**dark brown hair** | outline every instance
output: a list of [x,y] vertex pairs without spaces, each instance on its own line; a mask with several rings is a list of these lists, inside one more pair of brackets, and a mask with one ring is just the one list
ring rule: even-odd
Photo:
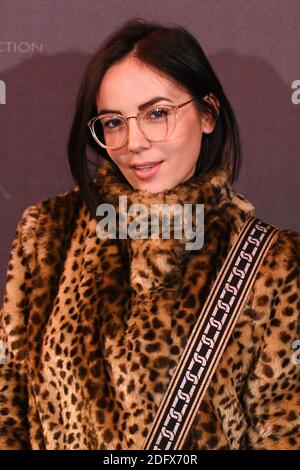
[[[118,29],[108,36],[89,62],[83,77],[77,98],[75,112],[68,142],[68,159],[73,177],[79,188],[82,198],[87,204],[91,212],[95,215],[95,209],[99,203],[92,176],[88,165],[89,161],[86,154],[87,144],[98,156],[111,159],[105,149],[99,146],[94,140],[87,125],[88,120],[97,115],[95,102],[99,87],[106,71],[114,64],[129,55],[133,55],[148,66],[167,77],[195,98],[195,102],[200,111],[211,114],[216,123],[214,131],[210,134],[203,134],[200,154],[197,163],[195,175],[219,168],[225,157],[229,160],[232,168],[231,183],[235,180],[239,172],[241,160],[241,149],[238,126],[234,113],[219,81],[199,43],[193,35],[181,25],[170,26],[148,21],[139,17],[128,20]],[[211,93],[218,99],[220,106],[219,114],[217,116],[215,108],[202,98]]]

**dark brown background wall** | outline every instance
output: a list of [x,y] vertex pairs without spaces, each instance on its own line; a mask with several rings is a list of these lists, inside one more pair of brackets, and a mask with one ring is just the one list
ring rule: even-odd
[[132,16],[142,16],[149,19],[180,24],[188,28],[199,40],[223,84],[239,120],[244,153],[244,164],[235,188],[249,199],[256,207],[257,215],[282,228],[290,228],[300,231],[300,184],[299,180],[300,158],[300,30],[299,26],[300,4],[299,0],[213,0],[151,0],[147,2],[134,0],[0,0],[0,157],[1,161],[0,180],[1,222],[0,241],[0,287],[2,296],[9,253],[18,220],[28,205],[70,189],[74,186],[67,163],[66,146],[77,91],[85,66],[106,35]]

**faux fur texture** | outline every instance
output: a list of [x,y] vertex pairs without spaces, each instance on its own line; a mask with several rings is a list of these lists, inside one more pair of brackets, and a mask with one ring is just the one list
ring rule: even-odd
[[[123,180],[110,162],[105,160],[95,181],[101,201],[118,206],[120,195],[126,195],[130,204],[141,203],[150,208],[152,203],[202,203],[205,207],[205,223],[204,246],[199,250],[188,250],[181,239],[100,239],[96,233],[97,221],[82,202],[77,188],[71,191],[30,206],[25,210],[18,225],[8,266],[6,290],[0,320],[0,338],[6,342],[6,363],[0,366],[0,448],[5,449],[140,449],[192,329],[218,272],[244,221],[254,213],[254,208],[243,196],[235,192],[229,182],[229,169],[225,167],[180,184],[173,189],[154,194],[134,189]],[[185,449],[300,449],[300,365],[293,361],[292,342],[300,338],[300,235],[290,230],[281,230],[269,250],[197,415],[185,444]]]

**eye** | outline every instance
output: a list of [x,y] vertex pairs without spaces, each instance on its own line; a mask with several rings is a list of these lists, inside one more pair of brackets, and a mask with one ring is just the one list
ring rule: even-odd
[[157,107],[155,108],[150,110],[146,113],[146,117],[147,119],[149,118],[155,120],[161,119],[166,117],[170,112],[171,111],[167,108],[163,107]]
[[105,130],[106,129],[113,129],[121,126],[124,125],[123,121],[120,119],[116,117],[112,118],[106,119],[101,120],[102,124]]

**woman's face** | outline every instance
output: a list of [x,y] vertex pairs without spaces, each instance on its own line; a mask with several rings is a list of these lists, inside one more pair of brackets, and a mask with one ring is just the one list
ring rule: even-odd
[[[213,131],[214,124],[208,116],[201,116],[193,101],[178,110],[178,120],[174,131],[168,140],[160,142],[149,141],[140,130],[136,119],[128,119],[129,131],[128,141],[123,147],[116,150],[107,150],[110,157],[114,161],[133,188],[146,190],[152,193],[174,188],[178,184],[191,178],[194,174],[198,157],[201,149],[202,133],[209,133]],[[138,115],[139,106],[156,97],[164,97],[154,104],[181,104],[193,98],[192,96],[182,90],[171,81],[152,70],[134,57],[128,57],[110,67],[104,76],[96,100],[96,106],[99,111],[104,109],[117,110],[125,117]],[[131,166],[149,162],[163,162],[150,170],[137,170]]]

